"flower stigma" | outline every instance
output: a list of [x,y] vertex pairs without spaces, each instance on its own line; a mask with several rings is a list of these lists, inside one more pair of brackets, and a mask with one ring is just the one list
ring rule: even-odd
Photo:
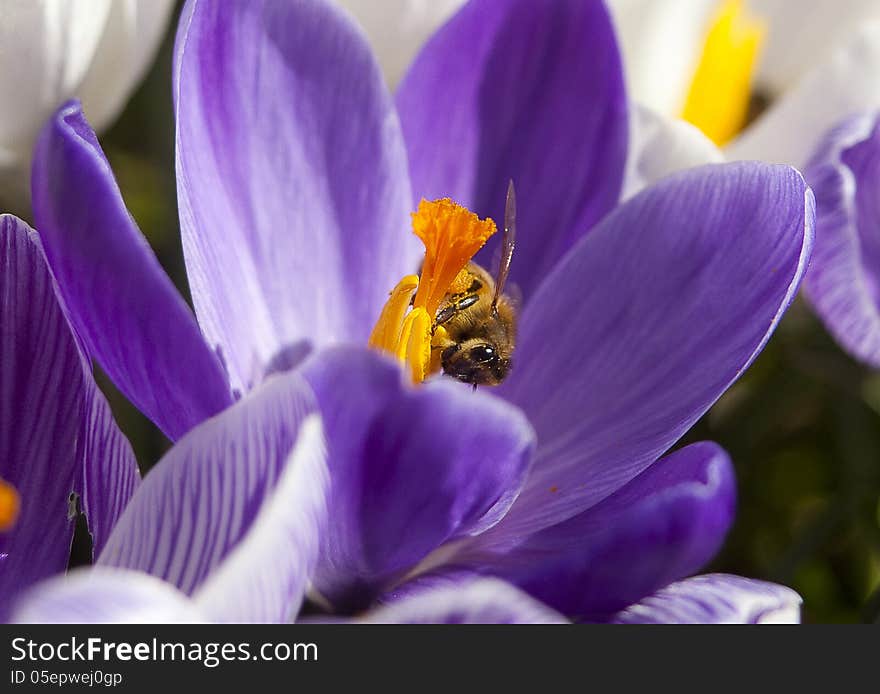
[[14,486],[0,479],[0,532],[4,532],[10,530],[14,525],[18,517],[20,509],[20,498],[18,493]]
[[462,290],[458,285],[471,280],[465,270],[467,264],[497,230],[495,222],[491,218],[481,219],[471,211],[447,198],[430,201],[423,199],[412,216],[413,231],[426,247],[420,275],[406,275],[392,290],[369,339],[369,346],[392,354],[409,369],[413,382],[421,382],[441,369],[439,350],[431,348],[443,343],[446,337],[444,328],[435,324],[435,316],[446,294]]
[[682,118],[698,127],[716,144],[723,145],[740,132],[747,122],[753,75],[766,32],[765,23],[750,15],[742,0],[724,0],[708,30],[700,59],[693,77],[682,113]]

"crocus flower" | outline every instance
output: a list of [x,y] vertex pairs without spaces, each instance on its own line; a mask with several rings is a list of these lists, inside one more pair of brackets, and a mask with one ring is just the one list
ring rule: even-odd
[[[628,81],[635,100],[663,115],[688,117],[723,145],[728,159],[758,159],[804,166],[821,134],[843,117],[855,111],[880,107],[880,91],[876,77],[880,68],[880,7],[870,0],[819,0],[808,5],[790,0],[675,0],[663,4],[646,0],[608,0],[621,40]],[[744,130],[750,100],[756,96],[770,106]]]
[[131,448],[116,426],[106,402],[92,379],[91,367],[71,331],[59,301],[36,234],[25,223],[10,215],[0,215],[0,456],[0,619],[6,616],[13,600],[23,588],[66,569],[73,537],[76,502],[82,505],[96,553],[101,550],[116,520],[141,479]]
[[100,131],[113,121],[148,68],[167,27],[174,0],[135,0],[131,2],[117,2],[113,0],[0,0],[0,87],[7,96],[0,107],[0,195],[7,204],[15,203],[17,193],[26,194],[31,153],[41,125],[63,102],[74,96],[81,99],[93,125]]
[[[798,288],[812,247],[813,198],[796,170],[756,162],[694,169],[665,179],[618,206],[626,159],[627,103],[612,26],[601,2],[471,1],[426,44],[392,101],[367,45],[347,17],[320,0],[211,3],[188,2],[178,31],[174,77],[178,187],[184,252],[198,323],[187,311],[127,214],[105,158],[77,103],[67,105],[48,123],[38,143],[33,181],[34,215],[76,333],[120,389],[177,443],[171,455],[202,464],[160,462],[128,505],[97,563],[157,575],[194,599],[213,584],[213,573],[238,557],[249,573],[258,566],[237,553],[290,448],[295,413],[271,399],[301,379],[311,393],[327,439],[327,525],[319,537],[310,594],[314,602],[340,615],[411,597],[440,584],[493,576],[513,583],[567,616],[603,620],[701,568],[719,547],[733,516],[734,484],[729,457],[712,442],[668,451],[757,356]],[[364,347],[392,287],[419,267],[420,247],[406,229],[417,200],[450,197],[483,216],[500,218],[509,179],[517,181],[519,239],[511,276],[523,296],[513,371],[503,385],[489,393],[440,376],[413,387],[392,360]],[[245,420],[247,449],[223,439],[230,417]],[[300,591],[285,590],[270,614],[290,617]],[[672,591],[691,606],[713,579]],[[262,485],[246,476],[252,465],[273,471]],[[488,266],[497,244],[493,236],[476,259]],[[198,489],[198,509],[179,498],[189,485]],[[249,464],[219,464],[230,449]],[[219,544],[211,539],[217,524],[230,529]],[[199,442],[205,428],[217,429],[214,442]]]

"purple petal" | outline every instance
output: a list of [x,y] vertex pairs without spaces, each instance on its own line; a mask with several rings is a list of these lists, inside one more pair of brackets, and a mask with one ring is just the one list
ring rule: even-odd
[[601,619],[669,583],[696,572],[712,558],[720,547],[734,516],[735,486],[733,467],[727,454],[715,444],[707,442],[691,445],[659,460],[622,488],[584,513],[537,533],[515,548],[497,556],[487,553],[481,558],[490,571],[514,583],[538,599],[568,615],[584,619]]
[[[263,515],[276,513],[266,506],[276,489],[290,491],[286,485],[278,486],[289,460],[296,463],[297,456],[290,457],[306,415],[314,409],[314,399],[308,387],[296,373],[269,378],[263,386],[219,415],[201,424],[179,441],[149,474],[125,511],[97,562],[102,565],[140,570],[155,575],[190,595],[201,588],[209,590],[208,578],[227,560],[241,564],[233,552],[246,551],[253,556],[259,549],[241,550],[249,541],[249,531],[260,526]],[[314,523],[305,523],[295,530],[284,520],[283,531],[290,531],[286,539],[273,538],[288,556],[278,557],[279,572],[295,570],[288,562],[299,561],[304,571],[309,565],[308,549],[315,531]],[[305,495],[291,497],[290,518],[312,515],[304,500],[316,493],[321,481],[315,478]],[[266,618],[264,606],[281,607],[280,599],[274,594],[234,598],[260,608],[253,618]],[[246,571],[237,570],[225,580],[231,584],[244,585],[250,578]],[[297,605],[302,596],[294,591],[285,597],[284,614]],[[288,584],[289,575],[272,573],[265,578],[276,586]],[[226,614],[236,614],[240,606],[228,604]]]
[[[508,180],[515,181],[518,201],[518,245],[510,277],[528,297],[566,251],[618,202],[626,157],[627,107],[619,54],[607,10],[602,3],[565,0],[555,2],[472,0],[431,39],[414,63],[396,95],[408,151],[414,198],[450,197],[480,213],[501,221]],[[493,239],[478,258],[489,268],[499,240]]]
[[72,623],[77,624],[120,623],[155,624],[205,622],[205,618],[185,595],[169,584],[143,573],[132,571],[95,567],[87,569],[80,569],[44,582],[25,593],[17,604],[11,620],[14,623]]
[[280,2],[232,0],[224,3],[191,2],[185,10],[177,39],[176,87],[178,192],[185,258],[197,316],[210,341],[221,346],[234,388],[249,389],[277,353],[306,338],[318,346],[339,341],[365,342],[390,290],[401,276],[417,268],[420,246],[410,231],[408,213],[411,203],[404,147],[393,105],[374,60],[361,34],[339,10],[319,0]]
[[446,541],[484,530],[502,518],[523,483],[533,451],[533,430],[519,411],[500,400],[444,377],[416,388],[402,382],[400,367],[379,354],[363,349],[340,348],[322,354],[302,368],[316,393],[327,431],[331,490],[328,504],[329,526],[313,582],[317,590],[336,607],[349,611],[370,603],[388,585]]
[[78,442],[81,447],[80,458],[83,464],[82,481],[77,490],[82,499],[82,510],[86,517],[92,540],[92,557],[98,557],[119,518],[140,484],[141,478],[136,459],[129,442],[117,427],[106,398],[89,376],[86,380],[85,399],[81,431]]
[[314,568],[318,552],[318,544],[325,520],[328,479],[323,431],[318,415],[311,415],[302,424],[297,441],[275,490],[263,507],[248,533],[198,590],[195,599],[200,611],[214,622],[287,622],[293,620],[300,608],[307,581]]
[[0,534],[0,555],[7,554],[0,568],[0,613],[16,591],[67,567],[74,525],[68,513],[68,501],[81,476],[77,444],[84,387],[80,354],[56,298],[42,252],[27,225],[12,216],[2,214],[0,221],[0,359],[4,374],[0,380],[0,477],[15,486],[21,498],[21,511],[11,531]]
[[11,531],[0,534],[0,555],[5,557],[0,568],[0,614],[17,590],[67,567],[73,531],[70,497],[74,491],[83,495],[83,506],[95,546],[101,546],[139,481],[137,465],[128,442],[119,431],[79,349],[56,296],[54,285],[37,235],[27,225],[10,215],[0,215],[0,363],[5,371],[0,381],[0,477],[15,486],[21,498],[21,514]]
[[743,372],[762,349],[797,290],[808,261],[813,237],[813,199],[799,173],[791,168],[744,162],[696,168],[667,178],[622,205],[581,242],[546,279],[522,315],[514,370],[498,392],[525,410],[539,437],[536,461],[524,491],[497,530],[515,538],[559,522],[589,508],[633,478],[673,444]]
[[880,117],[876,114],[865,114],[848,118],[826,135],[805,171],[806,178],[817,198],[817,239],[811,267],[804,284],[806,294],[829,330],[843,347],[854,356],[874,366],[880,366],[880,232],[880,207],[876,194],[880,186]]
[[671,585],[618,613],[613,620],[618,623],[796,623],[800,622],[800,607],[802,600],[796,592],[783,586],[733,575],[717,574],[708,574],[690,578]]
[[167,277],[127,211],[110,167],[77,101],[68,103],[46,124],[36,148],[32,182],[35,220],[68,315],[88,354],[96,359],[123,393],[170,437],[175,440],[197,423],[223,409],[230,401],[230,392],[218,358],[208,348],[188,307]]
[[500,624],[566,623],[565,618],[505,582],[496,579],[484,578],[409,593],[406,598],[371,611],[360,622],[371,623],[424,624],[428,623],[459,624]]

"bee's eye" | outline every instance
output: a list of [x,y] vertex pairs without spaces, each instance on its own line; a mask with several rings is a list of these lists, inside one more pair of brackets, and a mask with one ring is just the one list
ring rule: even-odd
[[496,351],[491,346],[485,345],[481,345],[471,348],[469,351],[469,356],[472,361],[478,363],[486,363],[492,361],[496,356]]

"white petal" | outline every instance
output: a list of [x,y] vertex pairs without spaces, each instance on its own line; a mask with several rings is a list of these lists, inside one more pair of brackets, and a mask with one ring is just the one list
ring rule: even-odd
[[130,570],[92,567],[78,569],[68,574],[55,577],[39,584],[27,592],[18,603],[10,621],[14,623],[147,623],[155,624],[203,622],[207,621],[198,611],[190,599],[170,584],[147,574]]
[[97,48],[93,62],[75,94],[82,101],[84,110],[92,126],[97,130],[101,130],[112,122],[122,109],[135,86],[139,83],[151,64],[166,29],[173,5],[173,0],[118,0],[113,3],[105,31]]
[[660,2],[653,0],[607,0],[620,42],[629,94],[637,101],[665,115],[677,116],[683,108],[689,86],[699,60],[708,27],[717,5],[717,0],[667,0]]
[[871,22],[862,27],[850,40],[827,61],[811,70],[797,85],[783,96],[736,140],[725,149],[727,159],[758,159],[771,162],[786,163],[802,168],[824,132],[841,119],[854,112],[872,110],[880,106],[880,22]]
[[748,0],[753,13],[766,21],[769,28],[758,71],[757,80],[759,85],[773,91],[779,92],[794,85],[810,68],[827,60],[863,22],[880,17],[880,3],[875,0],[810,0],[809,4],[793,0]]
[[0,102],[0,146],[20,158],[27,153],[39,128],[50,113],[82,80],[94,58],[96,48],[105,30],[112,0],[0,0],[0,92],[5,96]]
[[682,120],[661,115],[649,108],[639,104],[631,103],[630,112],[630,136],[627,165],[622,195],[623,201],[664,176],[680,169],[723,161],[723,156],[719,148],[696,127]]
[[394,89],[421,47],[434,31],[452,15],[463,4],[465,0],[384,0],[380,2],[373,0],[339,0],[339,4],[350,11],[363,28],[378,59],[389,87]]

